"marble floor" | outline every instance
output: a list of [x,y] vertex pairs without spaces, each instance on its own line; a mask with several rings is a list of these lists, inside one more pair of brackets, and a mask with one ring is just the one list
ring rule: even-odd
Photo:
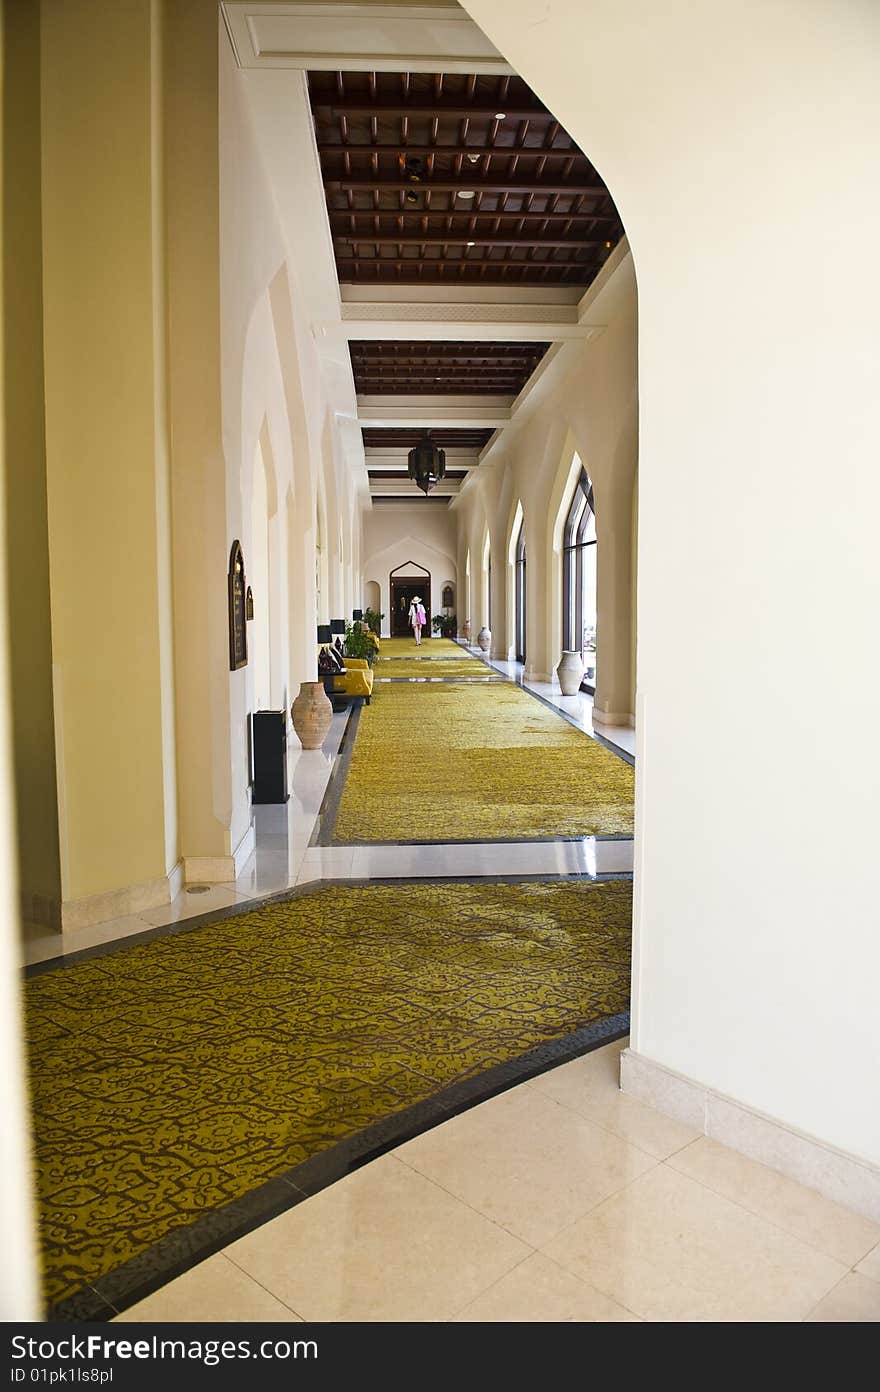
[[626,1321],[863,1322],[880,1320],[880,1227],[619,1093],[617,1082],[620,1041],[513,1088],[384,1155],[225,1248],[120,1316],[120,1321],[466,1321],[471,1322]]

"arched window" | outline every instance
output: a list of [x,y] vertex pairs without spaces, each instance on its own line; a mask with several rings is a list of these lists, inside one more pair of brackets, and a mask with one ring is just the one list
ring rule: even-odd
[[526,649],[526,552],[524,522],[524,518],[521,522],[515,546],[515,656],[517,661],[525,663]]
[[597,588],[597,539],[593,487],[586,470],[582,466],[563,531],[563,649],[580,651],[585,667],[583,688],[594,695],[596,678]]

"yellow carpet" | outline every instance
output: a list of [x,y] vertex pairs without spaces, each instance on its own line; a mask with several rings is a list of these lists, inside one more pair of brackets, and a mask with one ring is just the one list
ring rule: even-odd
[[467,659],[466,650],[451,640],[441,638],[423,639],[422,644],[417,647],[413,638],[382,638],[378,661],[389,658],[408,658],[420,660],[443,658]]
[[377,688],[381,698],[362,712],[351,762],[342,793],[334,835],[337,841],[447,841],[631,833],[633,829],[633,768],[512,683],[492,683],[390,684]]
[[463,678],[475,678],[505,680],[498,672],[480,661],[472,659],[457,661],[438,658],[427,662],[417,662],[410,660],[390,660],[376,663],[375,672],[376,679],[389,678],[427,678],[440,679]]
[[500,884],[409,884],[332,887],[32,978],[25,985],[45,1289],[52,1302],[70,1296],[162,1238],[361,1129],[449,1086],[628,1007],[631,895],[628,881]]

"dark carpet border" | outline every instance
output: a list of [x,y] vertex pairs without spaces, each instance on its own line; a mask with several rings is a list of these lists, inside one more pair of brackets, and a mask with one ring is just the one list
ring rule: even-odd
[[226,1246],[366,1164],[446,1120],[564,1062],[569,1062],[628,1034],[629,1011],[594,1022],[471,1078],[452,1084],[428,1098],[374,1124],[261,1185],[248,1194],[201,1217],[193,1223],[170,1234],[112,1272],[48,1308],[47,1321],[107,1321],[114,1317]]

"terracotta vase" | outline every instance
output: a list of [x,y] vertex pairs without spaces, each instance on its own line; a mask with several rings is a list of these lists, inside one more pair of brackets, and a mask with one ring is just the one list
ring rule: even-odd
[[469,619],[465,621],[462,632],[465,639],[469,644],[471,637],[471,623]]
[[323,681],[301,682],[300,691],[291,707],[291,717],[295,731],[304,750],[315,750],[321,748],[330,726],[333,712],[331,703],[326,694]]
[[574,695],[579,691],[584,672],[584,665],[579,651],[564,650],[559,664],[556,670],[562,693],[567,696]]
[[480,629],[477,639],[478,645],[483,652],[488,653],[491,646],[491,631],[485,626]]

